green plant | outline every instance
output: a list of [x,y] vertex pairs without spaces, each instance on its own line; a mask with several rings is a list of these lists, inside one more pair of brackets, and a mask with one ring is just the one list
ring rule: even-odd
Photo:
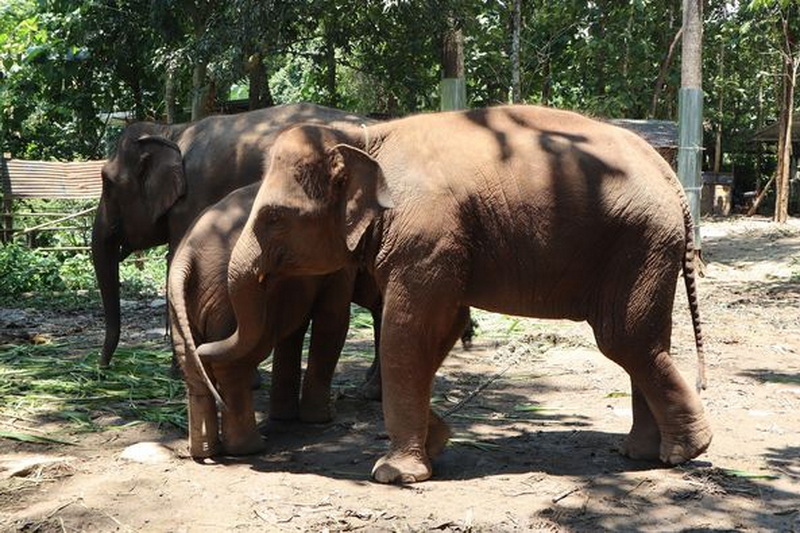
[[91,263],[91,259],[87,254],[79,253],[66,258],[62,263],[59,272],[59,273],[67,289],[74,290],[91,290],[96,288],[96,282]]
[[56,257],[30,249],[15,243],[9,243],[0,247],[0,292],[8,297],[31,291],[60,291],[65,289],[66,287],[59,273],[59,264]]

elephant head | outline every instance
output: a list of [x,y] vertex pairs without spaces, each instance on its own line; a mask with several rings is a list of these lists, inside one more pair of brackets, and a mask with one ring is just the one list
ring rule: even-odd
[[102,194],[94,222],[92,237],[92,258],[105,313],[106,331],[101,357],[101,366],[107,366],[116,347],[120,336],[119,263],[134,250],[143,249],[168,242],[168,227],[165,215],[177,200],[185,194],[186,187],[181,150],[176,143],[165,136],[171,131],[167,128],[146,123],[139,123],[130,126],[124,131],[118,143],[116,154],[102,168]]
[[228,288],[237,323],[236,331],[226,339],[199,347],[198,352],[205,361],[229,360],[244,356],[260,339],[266,320],[266,311],[260,300],[252,295],[262,293],[284,277],[302,275],[322,275],[336,271],[353,262],[353,254],[370,225],[384,210],[392,206],[384,176],[377,161],[355,146],[341,143],[342,134],[329,128],[317,126],[299,126],[284,133],[276,140],[270,165],[260,187],[248,220],[233,250],[228,268]]

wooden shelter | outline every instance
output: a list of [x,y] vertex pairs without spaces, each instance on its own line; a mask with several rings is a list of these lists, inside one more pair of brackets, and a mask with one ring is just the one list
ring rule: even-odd
[[664,120],[611,119],[607,122],[632,131],[642,137],[655,148],[670,165],[673,169],[677,169],[678,137],[678,128],[676,122]]
[[[792,115],[792,122],[791,141],[792,147],[791,152],[789,182],[789,213],[797,213],[800,209],[800,174],[798,173],[800,154],[800,112]],[[758,143],[771,144],[777,145],[779,138],[779,133],[780,123],[777,121],[772,124],[764,128],[753,135],[752,141]]]

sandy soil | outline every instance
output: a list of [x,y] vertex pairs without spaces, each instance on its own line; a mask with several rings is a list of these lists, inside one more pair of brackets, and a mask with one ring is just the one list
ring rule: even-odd
[[[355,390],[368,361],[353,354],[371,340],[362,336],[350,339],[337,374],[337,415],[334,423],[317,426],[263,424],[270,448],[263,455],[199,464],[187,458],[185,439],[180,431],[144,425],[72,436],[78,446],[29,444],[0,439],[0,529],[12,531],[496,531],[709,530],[800,531],[800,220],[779,228],[763,220],[740,219],[703,222],[705,275],[699,285],[708,363],[709,387],[702,396],[716,434],[708,453],[676,469],[624,459],[616,451],[630,425],[628,381],[623,371],[600,355],[585,324],[509,318],[479,313],[480,333],[471,352],[456,347],[437,376],[434,407],[446,416],[457,437],[434,465],[434,480],[410,486],[382,486],[369,481],[370,469],[387,445],[378,404],[359,400]],[[695,357],[685,293],[679,287],[675,310],[674,355],[687,379],[694,382]],[[91,319],[65,321],[63,336],[76,326],[100,338],[99,324]],[[128,324],[140,337],[125,336],[130,344],[159,326],[157,315],[150,324]],[[26,470],[22,460],[38,456]],[[25,422],[4,419],[5,427]]]

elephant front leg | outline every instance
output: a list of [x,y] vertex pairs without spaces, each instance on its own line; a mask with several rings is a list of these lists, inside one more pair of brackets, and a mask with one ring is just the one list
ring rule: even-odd
[[262,452],[265,448],[265,442],[257,429],[256,424],[251,385],[254,364],[242,364],[229,365],[223,369],[215,369],[221,395],[226,405],[226,409],[221,412],[221,426],[222,441],[225,453],[232,455],[248,455]]
[[393,309],[387,297],[382,335],[381,360],[383,384],[383,407],[385,424],[390,440],[390,451],[375,464],[372,474],[377,481],[384,483],[408,483],[422,481],[432,476],[430,458],[444,448],[449,437],[449,429],[429,408],[434,374],[464,328],[467,309],[453,307],[449,309],[434,304],[415,306],[416,317],[406,309]]

